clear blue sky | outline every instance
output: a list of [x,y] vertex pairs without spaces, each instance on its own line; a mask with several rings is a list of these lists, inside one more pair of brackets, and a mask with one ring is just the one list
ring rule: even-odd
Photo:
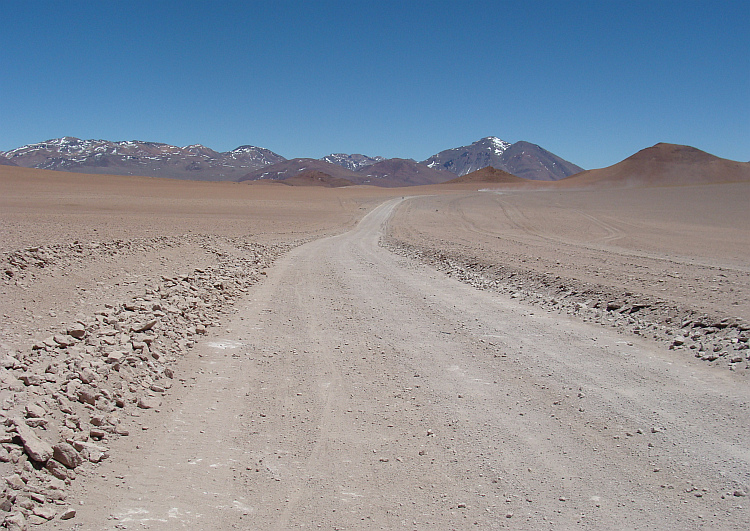
[[437,152],[493,135],[508,141],[529,140],[587,169],[609,165],[660,141],[691,145],[727,159],[750,161],[750,1],[489,1],[207,2],[58,2],[0,0],[0,151],[61,136],[115,140],[147,140],[179,145],[200,143],[222,152],[244,144],[266,147],[286,157],[320,157],[335,151],[422,160]]

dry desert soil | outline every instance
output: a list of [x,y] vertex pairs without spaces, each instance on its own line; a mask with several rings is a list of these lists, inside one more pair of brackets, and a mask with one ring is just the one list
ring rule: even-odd
[[0,408],[1,517],[9,529],[734,529],[750,529],[750,398],[748,356],[750,324],[750,183],[616,189],[566,190],[471,184],[402,189],[297,187],[82,175],[1,166],[0,172]]

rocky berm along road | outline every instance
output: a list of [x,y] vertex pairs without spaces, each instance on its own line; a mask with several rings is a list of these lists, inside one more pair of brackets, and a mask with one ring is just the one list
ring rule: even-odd
[[494,289],[478,289],[426,263],[381,247],[381,239],[402,199],[391,199],[370,211],[353,230],[288,248],[255,246],[235,240],[197,240],[194,244],[226,252],[227,260],[183,275],[163,277],[134,299],[87,317],[26,353],[6,356],[3,375],[13,401],[6,410],[2,460],[14,469],[5,478],[6,526],[72,529],[666,529],[749,529],[747,490],[750,479],[750,396],[745,373],[713,365],[662,342],[583,320],[573,312],[553,310]]

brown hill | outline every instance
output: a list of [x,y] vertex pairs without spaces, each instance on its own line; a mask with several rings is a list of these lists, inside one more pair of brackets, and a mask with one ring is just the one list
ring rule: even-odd
[[689,146],[661,143],[645,149],[609,167],[585,171],[558,182],[564,186],[595,186],[600,185],[628,187],[633,186],[666,186],[750,181],[750,163],[738,162],[720,158],[695,148]]
[[451,180],[443,184],[485,183],[508,184],[528,183],[528,180],[521,178],[499,169],[489,166]]
[[1,155],[0,156],[0,165],[15,166],[17,166],[17,164],[6,157]]
[[332,176],[322,172],[314,170],[306,170],[292,177],[279,181],[283,184],[291,186],[320,186],[334,188],[354,185],[354,183],[346,179]]

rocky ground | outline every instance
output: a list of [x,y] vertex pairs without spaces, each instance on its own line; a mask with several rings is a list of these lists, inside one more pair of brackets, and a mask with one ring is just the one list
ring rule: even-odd
[[[659,527],[647,514],[661,511],[679,528],[743,528],[749,477],[742,434],[746,426],[749,320],[748,222],[741,191],[730,187],[656,191],[503,194],[437,190],[382,206],[356,232],[350,229],[388,193],[368,190],[307,191],[228,186],[190,190],[168,183],[142,196],[130,196],[128,183],[116,181],[99,189],[73,175],[63,182],[4,182],[0,271],[3,321],[0,330],[0,477],[4,478],[0,507],[6,528],[51,527],[79,529],[255,527],[283,529],[316,523],[323,527],[558,528],[568,526],[599,528],[621,522],[640,528]],[[705,208],[686,216],[663,205],[699,204]],[[451,277],[472,286],[457,288]]]

